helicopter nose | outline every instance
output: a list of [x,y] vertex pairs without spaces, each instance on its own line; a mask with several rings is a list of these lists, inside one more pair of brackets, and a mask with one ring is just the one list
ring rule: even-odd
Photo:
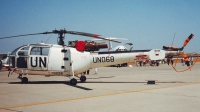
[[2,68],[2,61],[0,59],[0,71]]

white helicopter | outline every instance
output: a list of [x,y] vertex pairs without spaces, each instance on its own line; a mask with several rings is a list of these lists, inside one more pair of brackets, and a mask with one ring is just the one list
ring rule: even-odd
[[[0,38],[1,39],[11,38],[16,37],[33,35],[46,34],[51,34],[53,33],[58,34],[58,45],[52,44],[32,44],[24,45],[16,49],[9,55],[10,59],[9,75],[11,71],[19,74],[19,78],[21,79],[22,83],[28,83],[28,77],[22,77],[22,75],[40,75],[48,77],[51,76],[65,76],[70,78],[70,85],[76,85],[78,80],[74,77],[78,77],[80,74],[80,81],[85,83],[86,77],[82,73],[93,68],[103,67],[106,66],[125,63],[134,62],[136,58],[148,58],[152,60],[160,60],[164,59],[167,55],[175,55],[181,53],[184,47],[180,48],[167,49],[167,48],[163,49],[141,50],[118,51],[102,52],[97,52],[103,48],[107,48],[107,43],[97,43],[93,41],[69,41],[68,46],[64,44],[64,34],[70,34],[77,35],[86,36],[99,39],[102,39],[114,42],[120,43],[121,42],[110,39],[103,38],[99,35],[81,32],[72,31],[68,31],[64,29],[65,30],[53,30],[52,32],[48,32],[29,34],[13,36],[6,37]],[[192,33],[190,36],[191,37],[195,36]]]

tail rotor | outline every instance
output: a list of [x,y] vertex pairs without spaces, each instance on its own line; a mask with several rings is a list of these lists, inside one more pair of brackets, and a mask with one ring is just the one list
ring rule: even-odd
[[192,33],[184,42],[182,47],[180,48],[179,48],[172,46],[163,46],[163,50],[177,51],[179,50],[182,51],[183,50],[186,45],[187,47],[187,45],[194,36]]
[[[187,46],[190,41],[194,36],[192,33],[184,42],[182,47],[180,48],[179,48],[172,46],[163,46],[163,50],[164,50],[169,53],[166,54],[168,54],[167,57],[171,57],[173,58],[174,56],[178,58],[175,60],[179,60],[177,59],[181,57],[183,58],[186,65],[187,65],[187,69],[186,69],[179,71],[175,69],[177,68],[175,68],[177,61],[174,66],[173,64],[172,66],[176,72],[183,72],[187,70],[191,70],[191,69],[197,61],[198,60],[198,56],[194,64],[192,65],[190,65],[190,61],[188,56],[187,54],[183,52],[183,49]],[[178,51],[175,53],[173,52]],[[179,52],[180,51],[182,52]]]
[[[184,49],[185,45],[186,47],[187,45],[194,36],[192,33],[188,38],[184,41],[182,49]],[[190,66],[189,59],[187,55],[187,53],[186,55],[183,51],[182,54],[182,55],[184,59],[185,63],[188,67]]]

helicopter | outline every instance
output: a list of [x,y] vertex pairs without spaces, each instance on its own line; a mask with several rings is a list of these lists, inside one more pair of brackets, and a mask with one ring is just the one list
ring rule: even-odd
[[[136,50],[114,51],[104,52],[106,51],[98,51],[101,49],[108,48],[108,45],[105,43],[100,43],[92,41],[85,41],[79,40],[73,41],[69,41],[67,46],[64,41],[64,35],[67,34],[77,35],[84,36],[111,41],[113,42],[120,43],[119,41],[114,40],[107,38],[107,39],[100,36],[100,35],[82,32],[62,30],[54,30],[50,32],[46,32],[29,34],[20,35],[4,37],[0,38],[0,39],[4,39],[17,37],[34,35],[49,34],[58,34],[58,44],[30,44],[21,46],[17,48],[11,53],[8,55],[9,59],[9,65],[8,72],[9,70],[8,76],[14,72],[15,73],[19,74],[18,78],[21,79],[21,83],[28,83],[28,78],[23,75],[39,75],[48,77],[53,76],[64,76],[70,78],[70,85],[76,85],[78,81],[77,81],[76,77],[79,77],[81,82],[86,82],[86,76],[82,73],[86,71],[94,68],[103,67],[111,65],[126,63],[131,62],[135,62],[136,59],[141,59],[160,60],[164,59],[166,56],[179,54],[183,52],[184,45],[182,48],[170,48],[169,50],[166,46],[164,49]],[[194,35],[192,34],[188,37],[193,37]]]

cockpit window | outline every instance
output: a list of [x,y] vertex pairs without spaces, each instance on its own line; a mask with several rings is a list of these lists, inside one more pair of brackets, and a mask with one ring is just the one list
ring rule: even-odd
[[30,55],[43,55],[47,56],[49,52],[49,48],[47,47],[33,47],[31,50]]
[[29,47],[25,47],[21,49],[20,50],[18,53],[19,56],[28,56]]
[[16,55],[16,53],[19,49],[23,47],[24,46],[22,46],[17,48],[10,54],[12,55]]

